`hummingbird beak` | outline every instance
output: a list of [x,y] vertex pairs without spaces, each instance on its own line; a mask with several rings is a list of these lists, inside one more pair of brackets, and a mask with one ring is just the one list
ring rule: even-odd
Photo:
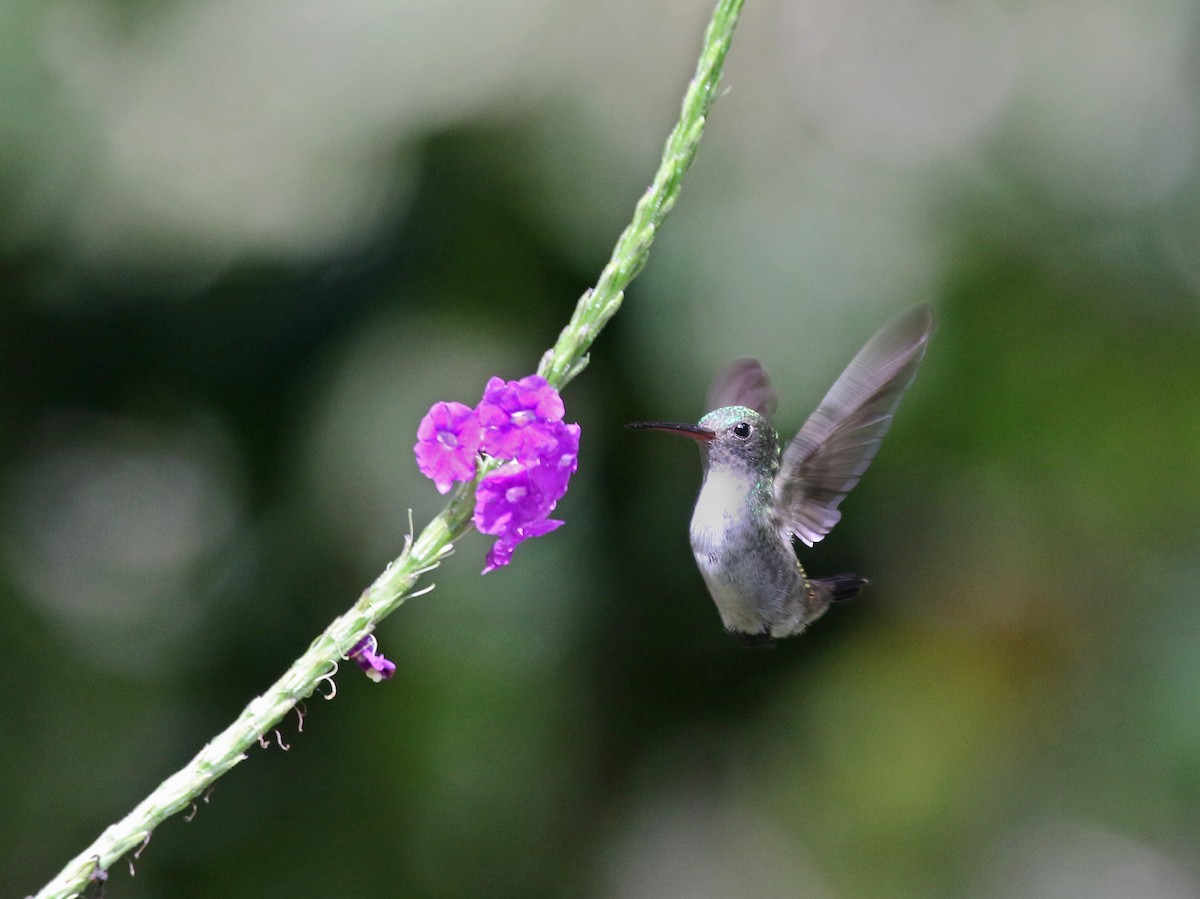
[[672,433],[691,438],[698,441],[708,443],[716,438],[716,432],[693,424],[649,421],[630,423],[626,425],[627,428],[641,430],[651,430]]

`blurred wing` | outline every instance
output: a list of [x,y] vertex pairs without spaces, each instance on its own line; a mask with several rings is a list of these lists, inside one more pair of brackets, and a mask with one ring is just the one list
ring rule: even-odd
[[745,406],[770,419],[778,404],[778,398],[763,367],[755,358],[740,358],[729,364],[715,379],[708,395],[706,412],[728,406]]
[[786,449],[776,483],[777,508],[787,528],[809,546],[821,540],[840,519],[839,503],[856,485],[874,457],[891,423],[897,403],[915,375],[933,328],[932,308],[922,305],[905,312],[880,330],[857,354]]

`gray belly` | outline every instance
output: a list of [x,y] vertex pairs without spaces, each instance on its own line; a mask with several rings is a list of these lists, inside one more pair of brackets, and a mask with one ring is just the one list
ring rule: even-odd
[[786,636],[803,627],[807,593],[804,574],[790,546],[775,534],[725,532],[719,541],[710,539],[708,534],[693,533],[692,545],[697,564],[727,629],[756,634],[768,629],[775,636]]

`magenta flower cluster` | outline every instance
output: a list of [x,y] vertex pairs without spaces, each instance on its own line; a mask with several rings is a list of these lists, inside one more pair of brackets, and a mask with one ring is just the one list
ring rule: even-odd
[[577,469],[580,425],[563,423],[564,407],[558,392],[541,376],[531,375],[518,381],[488,380],[481,402],[473,409],[460,403],[437,402],[421,421],[414,449],[420,471],[433,480],[439,492],[448,493],[454,483],[475,479],[480,453],[504,462],[486,475],[476,488],[474,523],[479,531],[497,538],[487,557],[483,574],[508,564],[516,546],[527,539],[549,533],[564,523],[548,517],[566,491],[571,474]]

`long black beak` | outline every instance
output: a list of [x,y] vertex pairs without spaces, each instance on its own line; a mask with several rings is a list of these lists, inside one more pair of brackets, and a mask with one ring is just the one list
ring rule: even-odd
[[698,441],[709,442],[716,438],[716,432],[693,424],[649,421],[650,422],[636,422],[627,424],[626,428],[641,430],[651,430],[672,433],[691,438]]

